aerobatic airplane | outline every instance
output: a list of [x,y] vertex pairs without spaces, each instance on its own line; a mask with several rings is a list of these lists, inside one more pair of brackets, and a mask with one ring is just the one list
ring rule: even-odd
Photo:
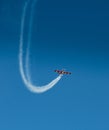
[[53,71],[58,73],[59,74],[63,74],[61,75],[66,74],[71,74],[71,72],[67,72],[63,70],[55,70]]

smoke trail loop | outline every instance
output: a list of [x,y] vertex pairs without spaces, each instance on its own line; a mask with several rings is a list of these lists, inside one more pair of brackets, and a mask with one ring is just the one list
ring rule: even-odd
[[27,44],[28,44],[27,46],[26,61],[26,65],[25,67],[26,73],[24,72],[23,59],[24,59],[23,52],[23,43],[24,39],[23,41],[24,30],[25,18],[26,12],[29,2],[29,0],[28,0],[25,5],[23,11],[21,22],[21,27],[20,40],[19,55],[19,67],[22,79],[27,88],[32,92],[37,93],[42,93],[47,91],[53,87],[58,81],[59,83],[60,78],[61,80],[62,75],[60,75],[56,78],[46,85],[42,86],[38,86],[34,85],[31,83],[31,79],[29,71],[29,51],[31,39],[31,33],[32,23],[34,11],[34,7],[36,2],[36,0],[33,1],[32,5],[31,14],[30,12],[31,16],[30,19],[28,39]]

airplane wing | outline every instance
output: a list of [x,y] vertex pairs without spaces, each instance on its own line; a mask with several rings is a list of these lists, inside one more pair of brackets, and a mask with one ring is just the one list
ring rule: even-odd
[[71,72],[67,72],[63,70],[53,70],[59,74],[71,74]]

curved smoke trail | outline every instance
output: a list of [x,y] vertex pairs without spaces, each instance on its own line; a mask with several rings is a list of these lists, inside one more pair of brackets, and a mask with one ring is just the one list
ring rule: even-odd
[[26,74],[25,74],[23,66],[23,41],[24,29],[25,17],[27,8],[29,1],[27,1],[24,7],[22,16],[21,25],[20,41],[19,56],[19,66],[22,79],[24,83],[31,92],[38,93],[42,93],[50,89],[61,79],[62,75],[60,75],[52,81],[46,85],[42,86],[37,86],[32,84],[31,81],[29,71],[29,67],[28,69],[29,65],[29,50],[31,35],[31,30],[32,24],[33,14],[35,2],[33,2],[32,7],[30,22],[29,30],[29,34],[28,43],[26,57],[26,69],[25,67],[26,71]]

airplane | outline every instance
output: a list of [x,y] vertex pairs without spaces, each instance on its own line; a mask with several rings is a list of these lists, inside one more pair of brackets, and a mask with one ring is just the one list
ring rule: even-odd
[[67,72],[63,70],[55,70],[53,71],[58,73],[59,74],[63,74],[61,75],[66,74],[71,74],[71,72]]

